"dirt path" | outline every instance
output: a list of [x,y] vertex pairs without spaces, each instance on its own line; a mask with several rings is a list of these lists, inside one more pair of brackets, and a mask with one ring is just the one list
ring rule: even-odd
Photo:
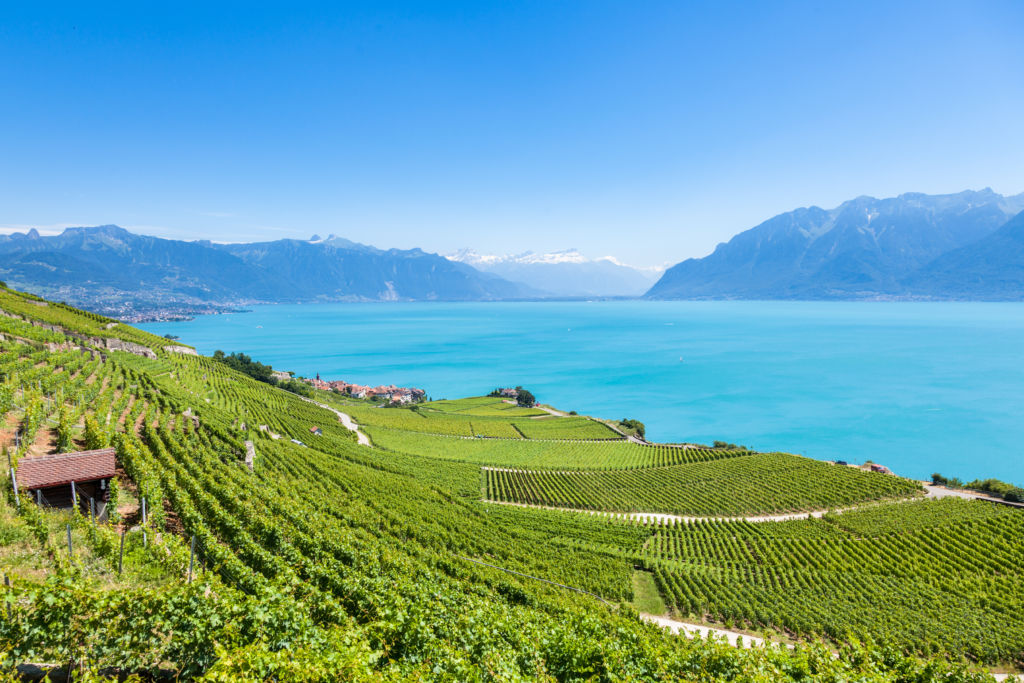
[[[557,410],[553,408],[538,404],[532,406],[536,409],[541,410],[553,416],[560,417],[566,417],[569,415],[567,413]],[[536,416],[539,417],[544,417],[542,416]]]
[[359,430],[359,426],[354,422],[350,416],[327,405],[304,397],[299,397],[316,405],[337,415],[340,421],[345,428],[356,433],[358,443],[368,447],[372,447],[372,443],[367,435]]
[[954,497],[972,500],[979,500],[991,502],[1014,507],[1020,507],[1024,508],[1024,503],[1017,503],[1008,501],[989,495],[972,491],[959,489],[953,489],[922,482],[926,491],[926,495],[931,498],[939,498]]
[[[668,628],[672,634],[681,634],[691,637],[697,637],[706,638],[711,635],[717,639],[724,639],[731,645],[736,646],[740,644],[746,648],[757,646],[763,646],[766,642],[763,638],[734,631],[719,629],[692,623],[683,622],[664,617],[645,613],[641,613],[641,617],[646,621],[653,623],[663,628]],[[787,643],[786,647],[793,647]],[[771,643],[775,641],[767,641]]]
[[333,409],[327,408],[336,414],[345,428],[356,433],[358,443],[365,446],[372,447],[369,437],[364,433],[360,431],[358,426],[349,415]]
[[[737,516],[690,516],[648,512],[618,512],[598,510],[592,510],[540,505],[483,499],[484,503],[588,514],[641,520],[647,523],[673,521],[688,523],[715,521],[741,521],[753,523],[780,522],[810,518],[820,518],[829,513],[841,513],[888,503],[917,501],[921,497],[892,499],[883,501],[872,501],[859,505],[842,508],[825,509],[802,512],[771,515]],[[501,468],[483,468],[494,470]]]

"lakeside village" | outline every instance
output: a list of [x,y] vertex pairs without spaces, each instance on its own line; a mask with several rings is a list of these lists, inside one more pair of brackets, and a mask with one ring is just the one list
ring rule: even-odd
[[[384,385],[373,387],[351,383],[342,380],[328,381],[322,380],[317,372],[316,378],[301,378],[304,382],[316,389],[338,393],[360,399],[378,400],[382,402],[394,404],[408,404],[417,403],[425,400],[426,394],[425,390],[413,387],[400,387],[393,385]],[[275,379],[286,381],[292,377],[289,372],[274,372]]]

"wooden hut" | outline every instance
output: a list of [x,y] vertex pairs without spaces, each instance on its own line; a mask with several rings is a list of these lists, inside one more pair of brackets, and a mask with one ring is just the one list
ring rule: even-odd
[[110,479],[115,476],[116,460],[114,447],[95,450],[21,458],[18,464],[16,477],[19,488],[28,492],[32,499],[41,505],[70,510],[76,502],[80,511],[87,515],[93,507],[98,518],[105,518]]

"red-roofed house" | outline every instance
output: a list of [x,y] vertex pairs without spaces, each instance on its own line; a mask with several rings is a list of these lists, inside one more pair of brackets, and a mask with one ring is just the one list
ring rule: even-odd
[[97,517],[105,517],[109,480],[115,476],[116,460],[114,447],[97,450],[21,458],[18,464],[16,475],[18,487],[27,491],[38,503],[52,507],[70,509],[73,505],[73,499],[77,498],[79,509],[86,515],[90,509],[90,498],[94,500]]

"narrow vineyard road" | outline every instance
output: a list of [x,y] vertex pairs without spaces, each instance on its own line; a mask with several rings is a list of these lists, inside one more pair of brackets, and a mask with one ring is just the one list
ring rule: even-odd
[[[483,499],[484,503],[589,514],[641,520],[645,522],[677,521],[686,523],[712,521],[742,521],[754,523],[787,521],[822,517],[830,512],[840,513],[887,503],[905,502],[921,500],[921,497],[909,497],[867,502],[863,504],[841,508],[825,509],[801,512],[770,515],[740,516],[688,516],[648,512],[615,512],[550,506]],[[498,470],[501,468],[483,468],[487,469]]]
[[327,405],[304,397],[299,397],[337,415],[340,421],[345,428],[356,433],[358,443],[368,447],[372,447],[372,443],[367,435],[359,430],[358,424],[354,422],[350,416]]
[[[724,639],[731,645],[736,646],[741,643],[743,647],[762,646],[766,643],[763,638],[738,632],[714,628],[697,624],[678,621],[670,618],[641,612],[641,617],[646,621],[653,623],[663,628],[667,628],[674,634],[681,634],[691,637],[698,636],[706,639],[709,635],[717,639]],[[793,647],[787,643],[786,647]]]

